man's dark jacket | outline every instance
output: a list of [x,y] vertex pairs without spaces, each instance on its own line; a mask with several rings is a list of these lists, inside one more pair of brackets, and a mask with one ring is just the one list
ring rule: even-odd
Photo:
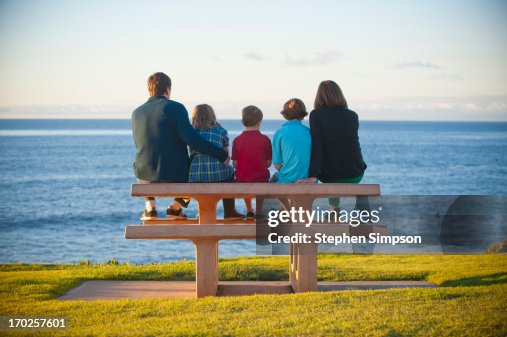
[[147,102],[139,107],[133,112],[131,120],[134,140],[137,151],[134,167],[135,174],[138,179],[149,181],[188,182],[188,177],[190,160],[188,154],[187,145],[201,153],[210,155],[221,161],[225,161],[228,155],[224,150],[208,142],[195,132],[189,121],[188,112],[182,104],[168,99],[164,96],[151,96]]

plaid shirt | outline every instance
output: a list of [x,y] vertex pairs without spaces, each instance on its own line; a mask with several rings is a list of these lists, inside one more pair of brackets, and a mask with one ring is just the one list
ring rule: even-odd
[[[189,182],[210,182],[225,181],[232,178],[234,170],[231,166],[226,165],[215,158],[208,155],[205,155],[190,149],[190,154],[192,159],[189,174]],[[222,148],[229,146],[228,132],[217,123],[217,126],[211,129],[195,129],[196,132],[202,137],[216,146]]]

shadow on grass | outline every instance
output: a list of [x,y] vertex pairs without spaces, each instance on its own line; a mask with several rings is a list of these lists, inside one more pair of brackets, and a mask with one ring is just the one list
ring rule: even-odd
[[238,268],[237,266],[226,265],[224,266],[220,266],[219,270],[220,276],[220,280],[227,281],[285,281],[289,279],[289,277],[287,268],[279,268],[259,265],[255,266],[242,266]]
[[454,280],[448,280],[443,282],[440,286],[446,287],[450,287],[463,286],[467,287],[476,286],[484,286],[500,284],[507,284],[507,272],[500,273],[496,273],[487,275],[483,275],[465,278]]
[[49,300],[54,300],[61,296],[62,296],[72,289],[82,284],[84,282],[89,280],[85,278],[72,278],[74,279],[69,279],[61,280],[50,289],[47,295],[49,295],[44,299]]
[[79,265],[65,264],[39,264],[17,263],[9,263],[5,264],[0,264],[0,272],[23,271],[32,271],[53,270],[58,270],[75,269],[80,267]]
[[[193,269],[189,270],[168,270],[164,271],[160,270],[150,270],[130,271],[118,275],[113,278],[115,280],[160,280],[183,281],[190,281],[195,280],[195,273]],[[105,277],[105,279],[111,279],[111,277]]]
[[430,274],[428,271],[406,270],[363,270],[351,268],[347,269],[340,268],[337,266],[332,266],[320,265],[318,272],[318,281],[358,281],[362,280],[383,281],[399,280],[410,281],[423,281],[427,279]]

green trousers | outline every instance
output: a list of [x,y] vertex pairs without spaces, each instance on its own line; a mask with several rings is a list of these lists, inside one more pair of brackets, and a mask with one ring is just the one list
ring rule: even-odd
[[[364,175],[364,173],[359,176],[354,178],[344,179],[332,180],[326,181],[323,183],[359,183],[362,179]],[[338,197],[336,198],[329,198],[329,204],[334,207],[336,207],[340,206],[340,198]]]

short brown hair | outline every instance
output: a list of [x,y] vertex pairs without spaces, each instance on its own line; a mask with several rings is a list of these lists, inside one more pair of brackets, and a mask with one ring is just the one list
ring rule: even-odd
[[314,103],[314,108],[342,108],[347,109],[348,107],[347,102],[343,94],[341,89],[338,84],[331,80],[325,80],[327,81],[322,81],[319,85]]
[[251,127],[262,121],[263,117],[263,113],[262,112],[258,107],[251,105],[244,108],[243,107],[242,114],[242,124],[246,127]]
[[206,104],[201,104],[194,107],[192,114],[192,126],[196,129],[210,129],[215,127],[217,123],[216,121],[216,117],[215,113],[213,109],[210,105]]
[[171,90],[171,79],[165,74],[161,72],[158,72],[153,74],[147,79],[148,88],[150,96],[159,96],[164,95],[167,89]]
[[304,117],[308,115],[305,105],[302,100],[296,98],[292,98],[284,104],[283,109],[281,112],[285,119],[289,120],[300,119],[298,120],[304,119]]

